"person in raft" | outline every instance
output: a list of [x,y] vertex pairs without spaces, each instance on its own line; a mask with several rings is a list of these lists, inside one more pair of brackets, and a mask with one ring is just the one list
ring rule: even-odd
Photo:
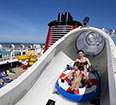
[[65,76],[60,79],[62,80],[63,78],[63,80],[67,77],[69,80],[73,75],[73,79],[71,83],[71,88],[70,88],[73,92],[74,90],[74,94],[76,92],[78,88],[82,86],[82,83],[81,82],[84,77],[85,79],[84,78],[85,82],[87,80],[89,83],[89,85],[92,85],[92,83],[89,79],[89,78],[85,72],[84,73],[84,68],[85,68],[84,64],[83,64],[79,62],[75,62],[73,66],[74,68],[74,70],[72,70]]
[[[77,53],[79,56],[80,57],[76,59],[76,62],[79,62],[84,64],[86,68],[88,68],[87,66],[89,66],[92,71],[90,72],[95,72],[95,70],[91,64],[88,58],[84,56],[84,51],[82,50],[78,50]],[[87,69],[86,69],[85,68],[85,73],[87,73]]]

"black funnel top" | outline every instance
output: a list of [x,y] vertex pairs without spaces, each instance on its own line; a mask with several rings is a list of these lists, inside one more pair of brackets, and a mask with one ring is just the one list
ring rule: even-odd
[[78,27],[83,25],[78,21],[73,20],[72,16],[71,16],[70,12],[65,12],[65,16],[63,13],[59,13],[58,16],[58,20],[51,21],[48,25],[49,26],[62,25],[68,25],[77,26]]
[[73,19],[70,13],[69,12],[65,12],[65,22],[69,22],[70,20],[70,22],[74,20]]
[[58,22],[63,22],[65,20],[64,17],[63,13],[59,13],[58,16]]

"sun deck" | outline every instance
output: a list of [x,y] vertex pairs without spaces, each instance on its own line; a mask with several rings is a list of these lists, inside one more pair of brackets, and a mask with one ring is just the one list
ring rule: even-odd
[[[14,80],[26,71],[25,69],[24,71],[22,67],[15,67],[17,68],[12,68],[12,70],[16,73],[12,74],[8,75],[10,76],[6,76],[6,78],[12,78],[10,79]],[[1,80],[0,78],[0,83],[3,82],[2,78]],[[8,83],[3,84],[6,85],[10,83]]]

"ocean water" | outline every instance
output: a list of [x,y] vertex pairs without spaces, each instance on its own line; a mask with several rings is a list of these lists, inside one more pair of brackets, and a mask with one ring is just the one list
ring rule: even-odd
[[0,55],[5,56],[10,56],[11,54],[11,52],[9,51],[0,51]]

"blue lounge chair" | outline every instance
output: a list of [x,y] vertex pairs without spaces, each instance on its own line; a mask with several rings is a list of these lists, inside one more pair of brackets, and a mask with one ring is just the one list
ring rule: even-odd
[[1,89],[4,85],[4,82],[0,83],[0,87]]
[[10,78],[6,78],[2,77],[1,79],[6,83],[9,83],[13,80]]

